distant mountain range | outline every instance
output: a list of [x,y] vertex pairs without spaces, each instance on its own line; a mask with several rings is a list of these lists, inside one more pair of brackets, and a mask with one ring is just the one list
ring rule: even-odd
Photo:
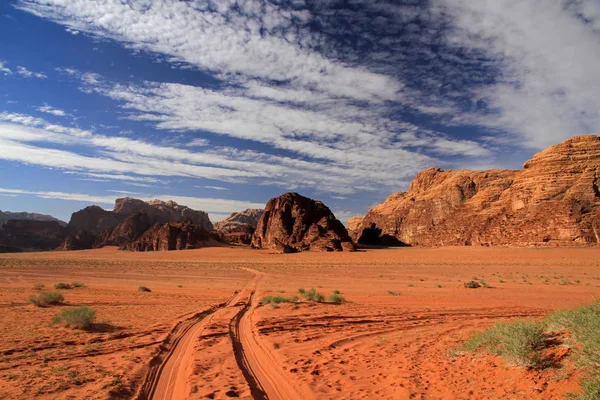
[[49,215],[35,213],[23,212],[16,212],[4,211],[4,212],[0,210],[0,227],[6,220],[21,220],[44,221],[54,221],[58,222],[62,226],[66,226],[67,224],[66,222]]

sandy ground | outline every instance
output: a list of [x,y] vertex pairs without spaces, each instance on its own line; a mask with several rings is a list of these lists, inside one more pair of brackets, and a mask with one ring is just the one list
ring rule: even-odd
[[[561,399],[566,392],[577,390],[579,375],[567,358],[560,368],[529,372],[487,355],[456,355],[454,350],[474,333],[511,318],[539,318],[550,311],[591,302],[600,296],[600,249],[412,248],[373,250],[355,253],[323,253],[277,254],[240,248],[211,248],[181,252],[131,253],[109,248],[90,251],[0,255],[0,399],[105,399],[109,398],[198,399],[210,398],[303,399]],[[278,309],[259,305],[264,295],[296,296],[298,288],[314,288],[326,295],[338,289],[349,302],[341,305],[308,303],[282,304]],[[52,317],[68,306],[86,305],[97,310],[97,324],[91,332],[50,326]],[[44,284],[48,291],[58,282],[83,282],[87,287],[62,291],[66,305],[38,308],[28,302],[36,284]],[[485,281],[491,288],[465,289],[462,283],[473,279]],[[139,285],[150,287],[152,292],[138,292]]]

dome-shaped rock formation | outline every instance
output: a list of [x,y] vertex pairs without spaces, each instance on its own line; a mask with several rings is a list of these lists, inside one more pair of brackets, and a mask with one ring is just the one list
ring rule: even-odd
[[322,202],[313,200],[295,193],[286,193],[279,197],[269,200],[259,221],[255,232],[252,238],[252,244],[253,248],[274,249],[283,252],[310,250],[331,251],[354,250],[355,248],[344,226]]

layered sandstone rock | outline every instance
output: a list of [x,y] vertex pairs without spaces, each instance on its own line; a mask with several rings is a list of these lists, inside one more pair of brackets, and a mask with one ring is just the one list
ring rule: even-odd
[[18,220],[8,220],[3,223],[0,232],[0,245],[5,252],[11,251],[36,250],[52,250],[57,248],[61,243],[65,235],[65,228],[56,221]]
[[[131,198],[116,199],[114,210],[108,211],[96,206],[89,206],[73,214],[67,228],[67,235],[60,247],[67,250],[72,249],[96,248],[108,245],[122,246],[134,241],[155,224],[172,223],[187,221],[208,230],[212,229],[212,224],[206,212],[194,210],[171,201],[164,202],[159,200],[155,200],[148,202]],[[92,241],[90,235],[94,237]]]
[[235,231],[240,231],[240,227],[247,226],[254,228],[256,228],[258,222],[264,211],[265,210],[259,209],[246,209],[246,210],[239,212],[232,213],[231,215],[222,221],[218,222],[214,224],[214,229],[220,231],[224,232]]
[[208,230],[212,230],[213,226],[206,212],[194,210],[186,206],[180,205],[173,201],[166,201],[154,200],[147,202],[138,199],[128,198],[121,198],[116,200],[113,212],[119,216],[129,216],[141,212],[145,212],[152,223],[179,222],[190,219],[195,224],[200,226]]
[[359,243],[370,244],[382,239],[395,239],[402,243],[426,246],[457,245],[512,245],[517,246],[582,245],[600,242],[600,137],[592,135],[574,137],[537,154],[518,171],[500,170],[478,171],[447,171],[431,168],[418,174],[407,192],[395,193],[379,205],[369,210],[354,237]]
[[275,249],[281,252],[287,252],[309,250],[331,251],[354,250],[355,248],[344,226],[322,202],[310,199],[295,193],[287,193],[279,197],[269,200],[252,238],[252,244],[253,248]]
[[216,237],[201,226],[194,224],[190,219],[184,222],[156,224],[146,231],[140,237],[133,241],[124,243],[121,249],[133,251],[162,251],[192,249],[220,245]]

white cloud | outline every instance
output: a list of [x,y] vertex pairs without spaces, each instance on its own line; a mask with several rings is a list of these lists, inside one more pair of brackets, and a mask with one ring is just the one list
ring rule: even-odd
[[[211,198],[202,198],[164,194],[158,194],[156,195],[145,195],[141,200],[148,201],[156,199],[165,201],[172,200],[181,205],[187,206],[193,209],[207,212],[211,214],[226,215],[242,210],[250,208],[263,208],[265,204],[238,200]],[[46,199],[58,199],[70,201],[78,201],[96,204],[113,204],[119,196],[103,196],[78,193],[43,191],[35,191],[18,189],[0,188],[0,194],[12,196],[26,195],[30,195]],[[117,192],[121,194],[129,194],[126,192]]]
[[64,117],[68,115],[66,112],[60,109],[55,108],[48,105],[44,105],[37,108],[37,110],[45,113],[52,114],[52,115]]
[[43,73],[30,71],[25,67],[21,66],[17,66],[15,73],[25,78],[32,78],[45,79],[48,77]]
[[224,191],[229,191],[230,189],[224,187],[216,186],[197,186],[195,187],[202,188],[215,190]]
[[0,72],[8,75],[13,73],[12,72],[11,69],[9,69],[4,61],[0,60]]
[[583,0],[579,2],[531,0],[498,1],[494,0],[437,0],[433,2],[437,11],[449,18],[452,27],[445,40],[449,44],[490,59],[499,69],[499,78],[496,84],[477,88],[474,93],[476,97],[485,101],[494,113],[482,115],[468,115],[456,120],[476,123],[520,136],[524,140],[519,144],[539,148],[543,148],[577,134],[596,132],[600,130],[600,80],[597,75],[600,68],[600,8],[595,0]]

